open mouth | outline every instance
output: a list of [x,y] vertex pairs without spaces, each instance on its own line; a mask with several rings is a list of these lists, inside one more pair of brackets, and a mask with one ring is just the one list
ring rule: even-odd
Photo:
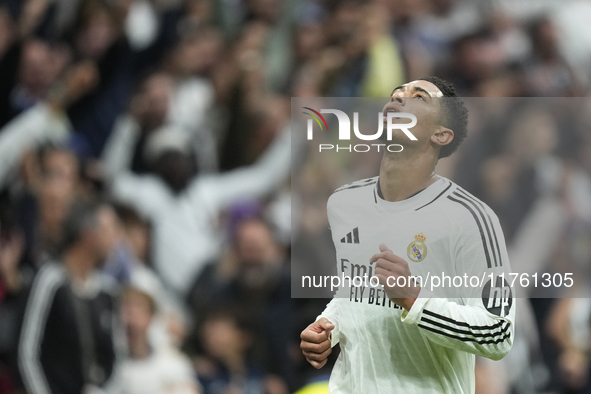
[[[383,122],[386,123],[388,118],[388,113],[395,113],[400,112],[398,109],[394,108],[389,108],[383,112]],[[400,119],[400,117],[394,117],[394,119]]]

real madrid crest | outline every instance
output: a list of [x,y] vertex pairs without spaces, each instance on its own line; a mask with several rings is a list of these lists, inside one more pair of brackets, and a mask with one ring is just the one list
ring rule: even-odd
[[415,240],[409,244],[407,250],[407,254],[410,259],[415,262],[420,262],[426,257],[427,253],[427,247],[425,244],[426,239],[427,239],[425,235],[421,231],[421,233],[414,236]]

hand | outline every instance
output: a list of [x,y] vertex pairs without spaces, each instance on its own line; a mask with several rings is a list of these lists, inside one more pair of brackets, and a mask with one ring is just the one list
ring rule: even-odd
[[58,83],[53,86],[48,98],[49,105],[56,111],[62,111],[69,105],[85,95],[99,84],[99,71],[95,64],[91,61],[81,61],[68,69],[62,79]]
[[46,0],[29,0],[24,2],[19,21],[19,31],[22,38],[28,37],[38,26],[49,5],[50,1]]
[[74,65],[71,69],[66,72],[64,83],[66,93],[66,97],[69,103],[76,101],[98,85],[99,81],[99,72],[97,67],[93,61],[85,60]]
[[566,349],[560,356],[558,360],[558,364],[564,380],[568,388],[575,389],[583,387],[587,380],[587,373],[589,365],[589,361],[582,351],[575,349]]
[[332,352],[330,337],[330,332],[336,327],[329,320],[323,317],[310,325],[300,334],[301,342],[300,347],[308,362],[313,366],[318,369],[322,368],[327,363],[327,358]]
[[[407,262],[403,259],[393,253],[384,243],[379,245],[381,253],[376,254],[371,257],[370,262],[372,263],[376,262],[375,275],[378,279],[380,284],[384,286],[386,293],[393,302],[407,310],[410,310],[420,291],[420,287],[410,280],[411,273]],[[390,282],[393,286],[388,286],[388,278],[391,277]],[[398,277],[404,277],[405,280],[397,280]],[[406,285],[399,288],[398,283]]]

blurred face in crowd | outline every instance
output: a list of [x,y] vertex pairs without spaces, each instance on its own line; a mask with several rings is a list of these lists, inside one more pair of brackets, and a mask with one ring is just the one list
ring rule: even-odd
[[[451,138],[453,138],[453,132],[441,125],[441,98],[443,95],[439,88],[430,82],[422,80],[417,80],[400,86],[394,89],[389,102],[384,106],[383,111],[384,130],[386,130],[388,112],[405,112],[415,115],[417,119],[417,124],[410,130],[417,140],[409,144],[409,139],[401,129],[394,129],[392,133],[392,142],[397,142],[403,144],[405,150],[409,148],[418,151],[426,151],[432,148],[432,142],[439,141],[439,137],[447,137],[441,133],[446,130],[451,134]],[[393,120],[394,123],[409,123],[409,119]],[[385,138],[387,133],[383,132],[382,137]],[[444,141],[443,145],[452,141]]]
[[173,52],[172,59],[172,66],[175,74],[180,76],[197,75],[208,73],[217,62],[222,52],[223,46],[222,38],[219,31],[212,27],[206,27],[193,34],[190,35],[181,40]]
[[335,40],[342,49],[346,58],[352,60],[362,55],[366,50],[368,43],[367,30],[362,27],[364,23],[363,15],[363,8],[356,4],[350,2],[346,2],[337,9],[332,28],[332,32]]
[[146,261],[148,256],[149,240],[150,238],[148,225],[145,223],[141,223],[132,223],[125,226],[125,231],[127,238],[129,244],[136,257],[141,261]]
[[272,23],[276,21],[279,15],[279,4],[277,0],[249,0],[249,6],[250,10],[255,17],[255,18],[268,23]]
[[151,323],[154,311],[154,305],[150,297],[143,293],[134,289],[129,289],[124,292],[122,303],[122,320],[124,324],[128,338],[130,342],[135,338],[145,336]]
[[144,116],[143,123],[150,128],[154,128],[163,124],[168,114],[169,108],[174,87],[172,78],[167,74],[163,73],[159,73],[152,76],[145,81],[140,98],[142,107],[142,115]]
[[229,360],[233,360],[238,356],[243,356],[252,342],[249,334],[243,330],[239,328],[234,319],[228,316],[218,316],[208,318],[204,324],[202,330],[202,336],[203,344],[208,355],[220,361]]
[[322,26],[316,22],[311,24],[303,24],[298,27],[295,43],[295,51],[297,58],[301,61],[309,60],[318,55],[324,46],[324,34]]
[[174,193],[180,193],[184,191],[189,184],[195,173],[194,165],[190,156],[182,152],[175,150],[169,150],[162,153],[155,163],[155,171],[169,187]]
[[558,55],[559,51],[559,42],[557,30],[552,22],[548,19],[544,19],[538,22],[537,22],[532,31],[532,40],[534,48],[538,55],[546,59],[550,59]]
[[92,253],[97,264],[102,265],[115,245],[116,245],[120,238],[120,231],[118,219],[114,210],[108,206],[103,206],[97,211],[96,218],[96,226],[85,233],[83,237],[84,246]]
[[65,191],[74,194],[79,181],[80,164],[76,156],[69,151],[60,149],[48,151],[43,157],[42,162],[43,174],[45,179],[54,181],[59,184],[61,184]]
[[237,232],[236,245],[236,250],[239,258],[245,268],[254,268],[269,265],[274,265],[280,262],[281,254],[278,246],[268,226],[262,221],[256,219],[252,219],[246,221],[239,225]]
[[69,207],[75,196],[79,180],[79,163],[76,157],[71,152],[61,149],[55,149],[44,153],[41,159],[42,178],[39,190],[39,204],[41,224],[45,240],[52,244],[59,242],[61,235],[61,228],[63,223],[67,216]]
[[73,196],[64,186],[62,182],[50,179],[43,181],[40,188],[39,203],[40,217],[41,227],[43,231],[45,239],[51,243],[56,243],[60,241],[62,225],[66,218]]
[[532,165],[540,158],[550,153],[556,148],[558,141],[558,128],[553,116],[539,109],[535,109],[527,111],[523,111],[514,121],[507,136],[505,143],[505,150],[519,163],[524,167]]
[[93,10],[88,10],[87,19],[77,34],[76,39],[76,47],[79,53],[91,59],[96,60],[100,59],[117,38],[117,32],[113,18],[106,8],[97,7]]
[[343,2],[337,6],[337,8],[332,17],[328,26],[328,39],[331,41],[338,41],[343,37],[348,36],[353,31],[359,28],[361,21],[361,8],[359,5],[352,2]]
[[482,178],[483,188],[490,201],[497,202],[497,203],[505,201],[512,196],[513,189],[515,185],[516,176],[519,174],[519,169],[517,166],[515,161],[509,156],[496,156],[487,160],[482,167]]
[[33,39],[26,42],[23,48],[19,72],[19,82],[31,93],[37,96],[44,94],[50,86],[57,78],[67,63],[67,56],[64,51],[57,49],[53,49],[42,40]]
[[454,56],[456,64],[456,67],[463,77],[471,81],[476,81],[484,79],[495,74],[503,65],[506,60],[503,52],[498,42],[492,38],[476,37],[466,39],[456,47]]
[[207,21],[211,18],[212,10],[212,3],[208,0],[187,0],[186,5],[187,15],[191,18],[196,19],[200,21]]

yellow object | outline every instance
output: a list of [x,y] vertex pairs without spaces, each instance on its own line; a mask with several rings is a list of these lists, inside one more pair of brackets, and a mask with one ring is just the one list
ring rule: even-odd
[[327,394],[329,393],[328,386],[328,382],[326,381],[322,381],[324,382],[319,382],[310,384],[297,391],[297,392],[293,394]]
[[368,50],[368,68],[362,84],[362,96],[367,97],[390,97],[392,90],[396,87],[404,83],[404,73],[403,64],[401,60],[395,40],[391,37],[387,35],[383,35],[372,42]]

